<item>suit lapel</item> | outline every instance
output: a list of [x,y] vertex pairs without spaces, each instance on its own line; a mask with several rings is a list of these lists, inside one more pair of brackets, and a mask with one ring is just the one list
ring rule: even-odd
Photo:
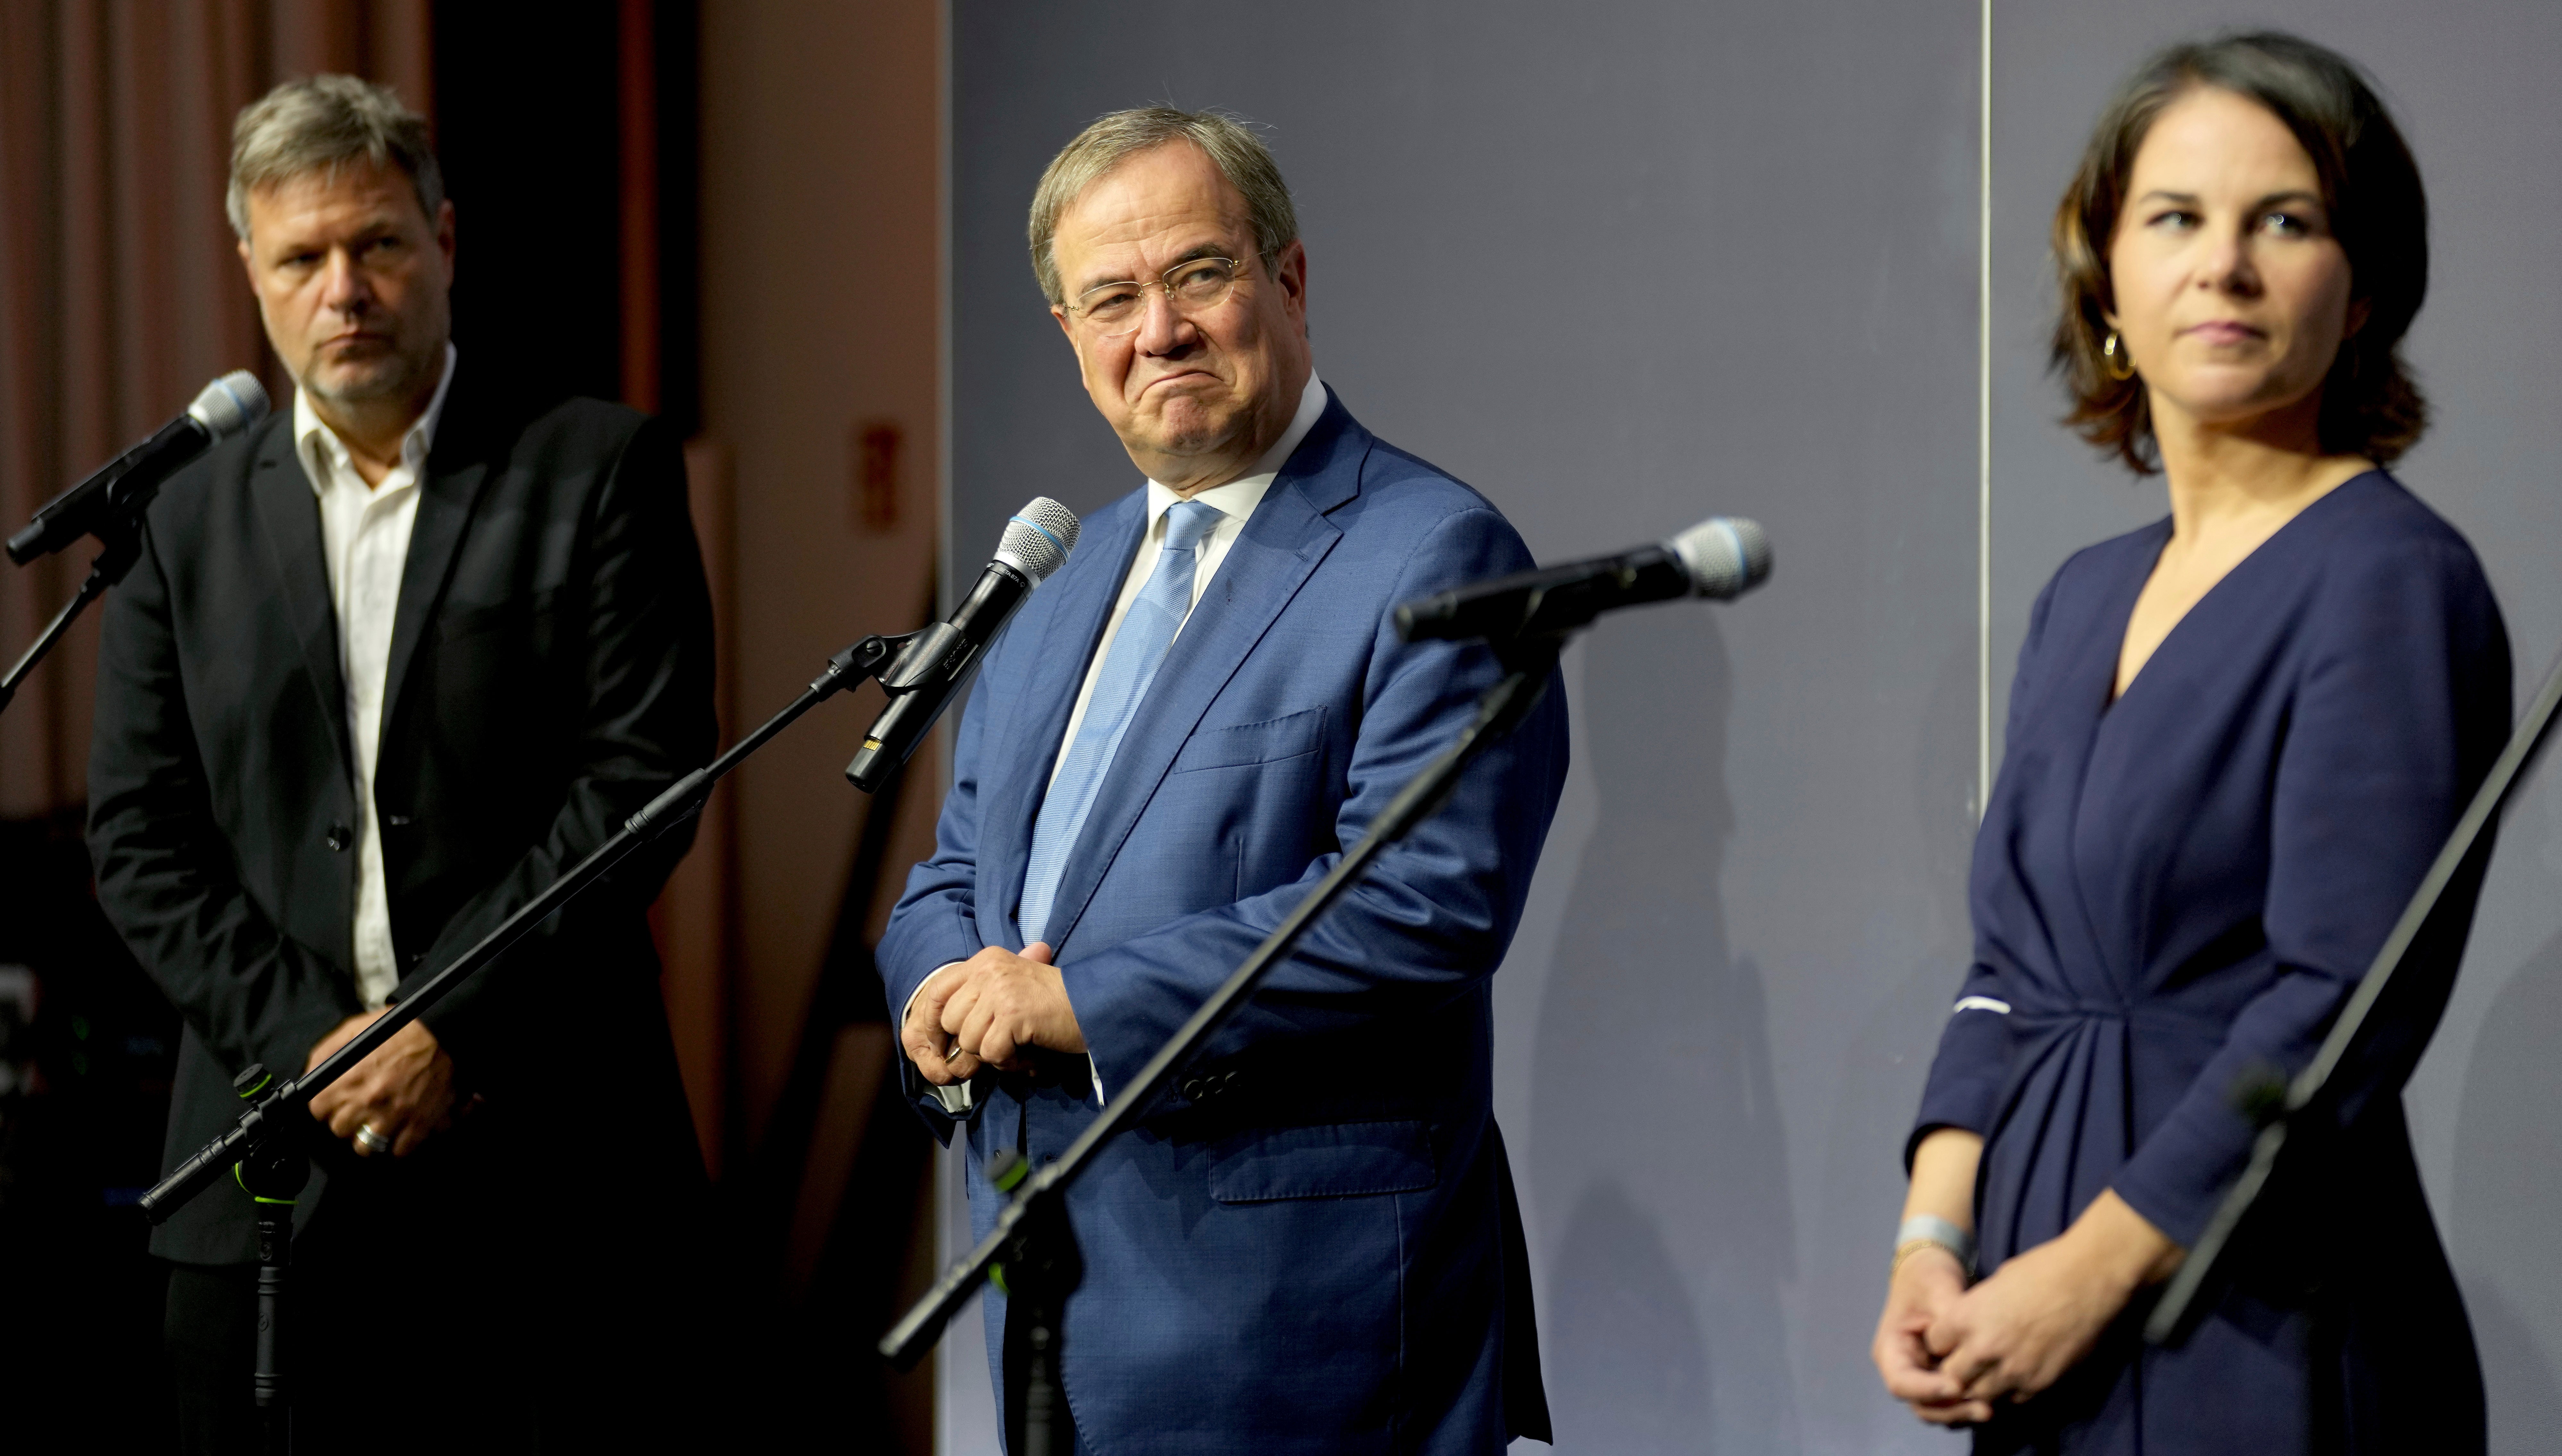
[[458,378],[449,395],[428,459],[397,602],[387,667],[380,729],[387,738],[398,718],[403,689],[423,635],[427,632],[488,472],[488,462],[472,404],[480,397]]
[[353,761],[347,740],[347,710],[337,621],[329,584],[318,501],[310,479],[293,448],[292,416],[287,411],[267,429],[252,463],[250,487],[275,582],[284,599],[317,704],[337,750],[341,781],[353,783]]
[[1174,642],[1133,718],[1063,871],[1049,918],[1053,949],[1063,946],[1142,812],[1209,706],[1343,534],[1325,514],[1355,496],[1370,438],[1335,399],[1248,521]]
[[1014,702],[985,705],[1000,716],[985,741],[1021,746],[994,766],[983,793],[981,863],[996,871],[982,905],[1003,907],[1004,925],[1018,947],[1021,933],[1012,916],[1026,875],[1033,828],[1078,691],[1147,526],[1145,487],[1099,512],[1088,528],[1076,566],[1057,580],[1050,608]]

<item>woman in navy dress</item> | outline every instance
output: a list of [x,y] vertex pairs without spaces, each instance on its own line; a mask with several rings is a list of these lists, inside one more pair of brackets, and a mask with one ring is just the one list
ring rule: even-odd
[[1910,1147],[1912,1187],[1874,1352],[1889,1390],[1926,1420],[1974,1427],[1978,1453],[2479,1453],[2484,1442],[2480,1382],[2465,1313],[2421,1192],[2398,1093],[2443,1004],[2451,964],[2405,1005],[2408,1055],[2365,1070],[2335,1157],[2287,1188],[2282,1238],[2260,1240],[2183,1347],[2143,1347],[2139,1317],[2245,1165],[2255,1132],[2236,1090],[2301,1069],[2367,968],[2506,737],[2510,667],[2499,613],[2468,543],[2382,468],[2419,437],[2426,411],[2395,352],[2427,284],[2425,199],[2407,147],[2354,66],[2306,41],[2266,33],[2174,48],[2139,71],[2105,113],[2055,224],[2064,302],[2054,348],[2083,435],[2168,484],[2169,518],[2070,558],[2037,601],[2012,691],[2006,757],[1978,835],[1970,887],[1977,956],[1944,1031]]

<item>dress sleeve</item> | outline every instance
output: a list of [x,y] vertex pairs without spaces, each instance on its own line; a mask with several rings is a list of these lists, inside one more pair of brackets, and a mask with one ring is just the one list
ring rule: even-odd
[[[1924,1087],[1921,1108],[1903,1151],[1908,1175],[1917,1149],[1928,1134],[1945,1126],[1982,1134],[1991,1126],[2007,1071],[2010,1001],[1997,970],[1980,946],[1954,1001]],[[2023,708],[2030,701],[2051,603],[2063,574],[2061,570],[2036,599],[2014,674],[2007,719],[2006,745],[2020,743]]]
[[[2326,582],[2310,603],[2287,737],[2273,770],[2268,888],[2261,921],[2279,979],[2242,1008],[2224,1042],[2112,1182],[2118,1195],[2179,1244],[2192,1246],[2247,1160],[2257,1129],[2235,1094],[2245,1084],[2291,1077],[2306,1065],[2401,914],[2505,739],[2509,716],[2509,659],[2500,616],[2470,551],[2453,538],[2364,549],[2328,564]],[[2418,968],[2432,990],[2396,998],[2387,1014],[2413,1022],[2390,1037],[2409,1054],[2350,1065],[2341,1116],[2398,1091],[2442,1010],[2455,968],[2451,954],[2444,965]],[[2468,903],[2450,908],[2467,916],[2474,883],[2460,887]]]

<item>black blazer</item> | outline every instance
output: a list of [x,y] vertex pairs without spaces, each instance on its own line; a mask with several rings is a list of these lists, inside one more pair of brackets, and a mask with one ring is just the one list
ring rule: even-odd
[[[451,389],[427,465],[395,617],[375,778],[402,996],[597,845],[715,747],[709,604],[676,442],[660,424],[590,399],[530,406],[477,386],[466,365]],[[105,605],[89,783],[91,847],[105,912],[184,1017],[164,1167],[218,1135],[238,1113],[230,1078],[251,1060],[298,1074],[314,1040],[361,1007],[351,969],[358,814],[336,627],[313,492],[282,412],[173,477],[148,512],[143,555]],[[574,1146],[653,1181],[702,1179],[658,992],[644,909],[690,841],[690,825],[662,836],[424,1016],[483,1106],[448,1136],[458,1144],[517,1150],[500,1164],[573,1145],[542,1130],[586,1128]],[[232,1264],[256,1257],[252,1205],[227,1180],[154,1232],[152,1252],[194,1264]],[[322,1136],[320,1171],[296,1212],[306,1222],[343,1148]],[[473,1174],[558,1183],[562,1169],[491,1167],[484,1157]]]

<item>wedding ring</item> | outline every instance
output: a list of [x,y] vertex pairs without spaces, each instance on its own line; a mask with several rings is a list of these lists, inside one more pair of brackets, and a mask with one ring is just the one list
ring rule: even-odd
[[380,1154],[389,1152],[394,1145],[392,1140],[375,1131],[369,1123],[359,1127],[354,1136],[355,1144],[369,1154]]

